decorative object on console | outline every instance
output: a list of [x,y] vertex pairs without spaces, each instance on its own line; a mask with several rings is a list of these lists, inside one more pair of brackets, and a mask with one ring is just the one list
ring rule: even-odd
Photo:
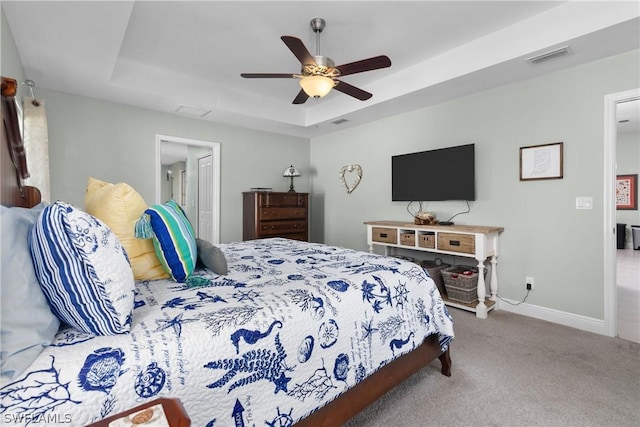
[[554,179],[563,179],[563,142],[530,146],[520,148],[520,181]]
[[[353,164],[351,165],[343,166],[340,171],[339,175],[341,183],[345,188],[348,194],[352,193],[359,184],[362,178],[362,167],[358,164]],[[345,174],[347,172],[355,172],[356,176],[352,184],[348,185],[346,181]]]
[[413,212],[411,209],[413,202],[409,202],[406,208],[407,212],[414,218],[414,223],[418,225],[435,225],[439,222],[436,218],[436,216],[434,213],[428,212],[423,211],[422,202],[419,202],[419,207],[417,212]]
[[629,175],[617,175],[616,180],[616,210],[638,210],[637,201],[637,197],[638,193],[637,188],[637,182],[638,174],[633,174]]
[[290,192],[295,192],[293,182],[293,178],[301,176],[300,172],[292,165],[289,166],[283,173],[284,178],[285,177],[289,177],[291,180],[289,191]]
[[428,212],[418,211],[414,216],[414,223],[418,225],[433,225],[438,224],[439,221],[435,218],[435,214]]

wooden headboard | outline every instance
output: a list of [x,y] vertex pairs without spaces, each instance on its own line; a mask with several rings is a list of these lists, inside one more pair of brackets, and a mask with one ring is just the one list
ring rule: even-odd
[[26,160],[26,156],[22,139],[19,129],[19,125],[15,99],[17,92],[17,83],[15,79],[2,77],[2,107],[3,127],[0,151],[1,158],[0,167],[0,188],[1,204],[7,206],[32,207],[41,202],[41,192],[35,187],[23,185],[23,179],[29,177]]

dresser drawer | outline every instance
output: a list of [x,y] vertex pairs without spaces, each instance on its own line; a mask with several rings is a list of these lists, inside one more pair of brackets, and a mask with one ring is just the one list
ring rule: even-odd
[[475,253],[475,235],[452,233],[444,233],[438,233],[437,242],[437,249],[445,251],[473,254]]
[[259,216],[260,220],[268,220],[291,219],[303,219],[307,217],[307,208],[289,207],[269,207],[267,208],[261,208]]
[[243,193],[243,240],[249,240],[267,237],[283,237],[307,241],[309,232],[309,208],[309,193],[281,192],[268,192],[252,191]]
[[293,221],[274,221],[264,222],[260,224],[260,235],[265,236],[282,235],[291,233],[292,234],[305,234],[305,238],[306,240],[307,224],[305,220],[297,220]]
[[258,202],[260,207],[306,207],[307,198],[305,193],[276,193],[266,192],[264,193],[260,193],[259,202]]
[[372,227],[372,240],[376,242],[380,242],[393,244],[397,244],[397,229],[393,228]]

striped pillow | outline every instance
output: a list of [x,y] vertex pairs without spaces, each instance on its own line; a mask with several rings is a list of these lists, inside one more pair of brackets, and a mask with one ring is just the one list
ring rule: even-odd
[[193,272],[197,259],[197,250],[195,234],[191,224],[181,207],[175,201],[171,200],[163,204],[157,204],[148,208],[136,225],[136,237],[143,238],[152,238],[159,259],[166,270],[176,282],[184,282]]
[[131,326],[134,298],[134,278],[126,253],[115,234],[102,222],[96,218],[63,202],[57,202],[45,208],[32,228],[30,238],[30,250],[37,278],[53,312],[58,318],[81,331],[98,335],[111,335],[129,332]]

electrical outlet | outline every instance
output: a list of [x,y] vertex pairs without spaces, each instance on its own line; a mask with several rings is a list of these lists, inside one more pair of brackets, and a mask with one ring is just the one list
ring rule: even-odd
[[526,289],[528,290],[532,290],[534,287],[534,282],[535,282],[533,277],[526,277],[525,281],[526,285]]

